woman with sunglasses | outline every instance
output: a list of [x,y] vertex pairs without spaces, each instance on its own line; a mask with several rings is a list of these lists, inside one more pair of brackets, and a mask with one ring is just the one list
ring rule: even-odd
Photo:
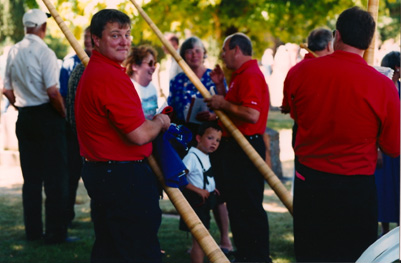
[[146,119],[152,120],[157,111],[158,105],[157,91],[155,87],[151,81],[156,68],[157,51],[148,45],[143,45],[136,47],[132,47],[130,54],[124,63],[127,73],[130,77],[141,100],[142,106]]

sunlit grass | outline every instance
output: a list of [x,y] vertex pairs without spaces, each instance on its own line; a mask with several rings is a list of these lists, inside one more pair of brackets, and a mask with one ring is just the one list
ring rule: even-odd
[[[30,263],[39,262],[44,263],[85,262],[89,262],[91,249],[94,239],[93,225],[90,218],[90,201],[81,182],[78,192],[78,199],[80,202],[76,206],[76,218],[73,224],[73,228],[69,230],[69,235],[79,237],[79,241],[72,243],[48,246],[41,241],[27,242],[25,237],[22,210],[22,206],[20,186],[11,193],[0,195],[0,263]],[[286,210],[275,195],[266,184],[265,204],[279,208],[283,211],[268,211],[270,230],[271,254],[275,262],[284,263],[295,262],[292,249],[292,217]],[[167,252],[163,259],[163,263],[185,263],[189,262],[189,255],[186,251],[191,247],[191,235],[178,229],[179,220],[176,210],[170,201],[166,198],[160,201],[160,205],[164,213],[174,214],[171,216],[163,216],[162,224],[159,231],[159,239],[161,244],[161,248]],[[210,232],[218,244],[219,238],[219,231],[214,221],[212,219]],[[287,183],[286,188],[291,188]]]

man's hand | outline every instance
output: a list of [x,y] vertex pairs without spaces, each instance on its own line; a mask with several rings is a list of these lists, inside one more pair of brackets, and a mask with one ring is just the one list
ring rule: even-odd
[[211,111],[201,111],[203,112],[199,112],[196,116],[196,120],[204,122],[202,121],[212,121],[216,120],[216,114],[214,113],[209,112]]
[[212,110],[224,110],[228,102],[226,101],[222,95],[215,95],[208,99],[205,99],[205,103],[206,102],[208,107]]
[[162,127],[161,126],[161,131],[166,131],[170,126],[170,117],[166,114],[158,114],[154,116],[153,121],[157,121],[161,123]]
[[224,73],[220,66],[217,63],[215,67],[210,73],[210,76],[212,80],[216,85],[219,84],[224,83]]
[[217,64],[214,69],[210,72],[210,76],[212,80],[215,84],[216,85],[216,89],[219,95],[223,95],[223,97],[226,93],[226,91],[224,83],[224,77],[225,79],[224,73],[220,66]]

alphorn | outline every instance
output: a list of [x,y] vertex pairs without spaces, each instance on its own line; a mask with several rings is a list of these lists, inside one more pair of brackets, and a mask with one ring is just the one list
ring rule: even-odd
[[373,36],[372,40],[368,48],[364,53],[363,57],[366,62],[371,66],[375,65],[374,64],[375,44],[376,37],[377,33],[377,21],[379,4],[379,0],[369,0],[368,2],[368,6],[367,11],[373,16],[374,20],[376,23],[375,32]]
[[[229,261],[217,244],[187,201],[178,188],[173,188],[165,185],[163,175],[153,155],[152,155],[148,157],[148,159],[150,165],[164,189],[166,193],[180,214],[190,230],[201,246],[206,255],[211,262],[220,263],[229,263]],[[84,65],[87,66],[89,58],[83,49],[60,16],[55,8],[49,0],[43,0],[44,3],[57,23],[71,45]]]
[[316,53],[309,49],[307,45],[303,43],[302,44],[301,42],[300,47],[306,50],[310,53],[315,57],[319,57],[318,56]]
[[[293,209],[292,197],[288,191],[266,163],[246,139],[242,133],[237,129],[233,123],[224,112],[215,110],[215,112],[223,124],[247,155],[261,173],[263,176],[282,202],[287,208],[292,215]],[[158,28],[143,10],[134,0],[130,0],[134,5],[138,11],[159,38],[163,44],[169,51],[191,81],[200,92],[204,98],[210,98],[211,95],[196,75],[166,39]]]

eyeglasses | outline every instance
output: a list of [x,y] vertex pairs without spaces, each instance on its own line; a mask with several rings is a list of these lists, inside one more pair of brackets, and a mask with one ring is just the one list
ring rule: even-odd
[[144,64],[144,63],[149,65],[149,67],[151,67],[155,66],[156,67],[157,62],[153,60],[148,61],[150,62],[144,61],[141,63]]

